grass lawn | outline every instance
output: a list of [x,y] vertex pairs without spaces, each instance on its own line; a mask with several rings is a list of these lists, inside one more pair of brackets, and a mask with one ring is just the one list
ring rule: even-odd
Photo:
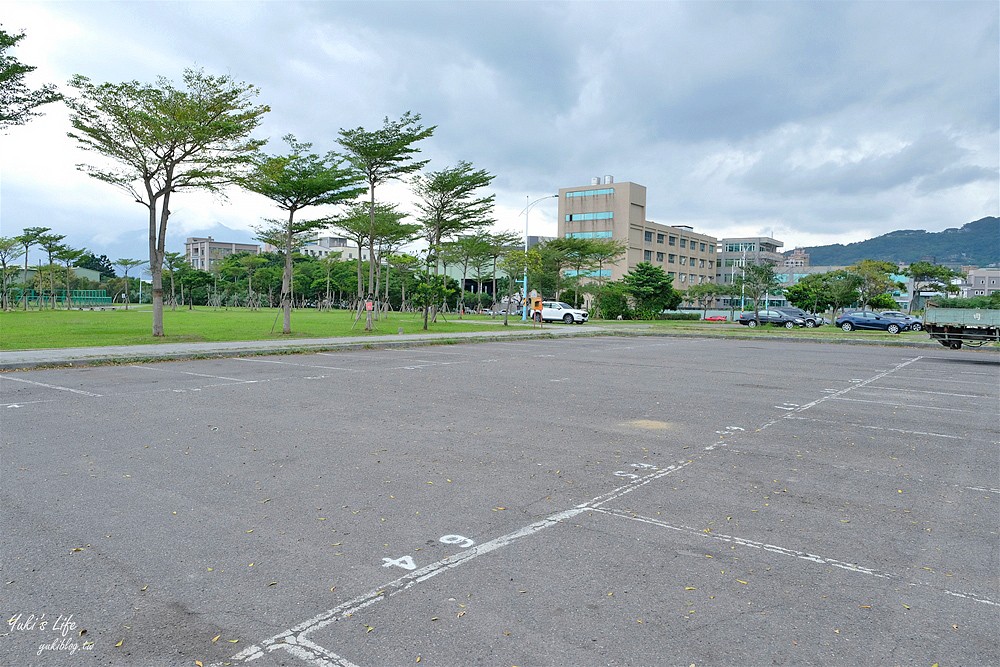
[[[239,341],[397,334],[401,328],[404,334],[425,334],[420,314],[392,312],[375,323],[375,330],[368,335],[364,330],[364,317],[354,326],[354,312],[341,310],[319,312],[312,309],[294,310],[291,317],[292,335],[283,336],[281,311],[277,309],[250,310],[235,308],[226,310],[201,307],[164,310],[164,337],[155,338],[151,335],[152,319],[151,306],[145,305],[123,310],[57,310],[0,312],[0,350],[14,350],[188,342]],[[438,323],[429,323],[428,332],[436,334],[503,329],[503,319],[477,316],[460,319],[454,314],[445,314],[446,320],[439,314]],[[519,320],[512,318],[510,324],[520,326]]]

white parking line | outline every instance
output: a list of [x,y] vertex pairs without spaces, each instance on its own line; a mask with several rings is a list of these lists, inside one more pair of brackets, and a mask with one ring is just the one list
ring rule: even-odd
[[28,380],[22,378],[5,375],[0,375],[0,379],[19,382],[56,390],[69,392],[90,397],[101,397],[101,394],[49,384]]
[[594,508],[593,511],[648,524],[702,538],[714,540],[792,557],[817,564],[831,566],[844,570],[877,578],[901,581],[911,586],[923,586],[953,596],[992,606],[1000,606],[1000,602],[975,594],[938,588],[925,582],[906,581],[901,575],[827,557],[756,541],[719,533],[707,533],[696,528],[672,525],[657,519],[638,515],[628,511],[599,508]]
[[933,410],[974,414],[981,414],[980,410],[965,410],[961,409],[903,403],[865,399],[846,398],[841,396],[834,396],[835,400],[865,403],[871,404],[884,405],[900,408],[923,410]]
[[[354,613],[405,591],[437,575],[472,561],[476,558],[511,544],[516,541],[621,497],[645,485],[690,465],[693,461],[682,461],[639,478],[573,508],[559,512],[509,533],[467,549],[415,570],[371,591],[341,604],[255,645],[248,647],[234,656],[231,660],[251,662],[274,650],[283,649],[319,667],[351,667],[352,663],[332,652],[311,642],[303,641],[305,636]],[[219,667],[224,663],[213,663],[213,667]]]
[[807,417],[796,415],[786,415],[784,419],[808,421],[822,423],[834,424],[840,427],[850,427],[892,432],[908,435],[916,435],[952,439],[962,439],[960,436],[902,429],[889,427],[869,425],[835,420],[829,420]]
[[342,367],[326,366],[309,364],[305,364],[274,360],[240,357],[229,358],[230,361],[239,361],[244,362],[294,366],[301,367],[328,370],[338,370],[352,372],[365,372],[362,370]]
[[223,380],[241,383],[255,383],[259,381],[255,380],[247,380],[222,376],[186,371],[170,368],[150,367],[138,365],[130,365],[129,368],[139,369],[160,372],[180,374],[213,379]]

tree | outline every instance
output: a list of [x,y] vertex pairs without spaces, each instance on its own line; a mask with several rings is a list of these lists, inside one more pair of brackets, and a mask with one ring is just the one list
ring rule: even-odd
[[259,155],[255,157],[253,171],[240,182],[246,188],[270,199],[289,215],[281,227],[282,246],[285,250],[285,258],[281,298],[283,313],[283,334],[291,334],[292,252],[297,241],[307,234],[326,225],[325,219],[295,221],[296,212],[310,206],[338,204],[356,197],[365,191],[357,186],[360,182],[360,175],[352,168],[343,166],[343,160],[331,152],[322,157],[309,152],[313,144],[298,141],[290,134],[284,137],[291,152],[282,156]]
[[708,307],[723,291],[722,287],[715,283],[706,282],[697,284],[690,284],[684,294],[685,300],[703,309],[703,317],[707,316],[707,311]]
[[959,277],[961,273],[943,266],[924,261],[917,261],[908,267],[906,274],[912,281],[912,297],[909,304],[908,312],[912,312],[914,304],[919,298],[922,291],[947,292],[958,291],[951,283],[952,278]]
[[[414,160],[414,155],[419,152],[413,145],[432,135],[437,126],[425,128],[420,124],[421,115],[406,111],[399,120],[391,121],[385,116],[382,129],[371,131],[358,127],[350,130],[340,129],[338,142],[345,151],[344,156],[353,167],[363,175],[363,179],[368,185],[370,223],[369,240],[369,258],[375,257],[374,230],[376,223],[375,188],[393,180],[398,180],[423,168],[429,160]],[[368,294],[374,294],[374,265],[369,262]],[[366,325],[366,330],[372,330],[370,317]]]
[[863,280],[859,275],[847,270],[837,270],[829,273],[827,278],[828,292],[833,315],[835,320],[837,310],[858,302],[860,298],[860,290]]
[[74,265],[79,268],[83,268],[93,270],[99,272],[102,277],[115,277],[115,271],[109,258],[103,254],[98,258],[91,251],[85,251],[84,256]]
[[557,250],[562,258],[565,265],[573,272],[571,277],[575,278],[574,285],[574,305],[579,305],[579,293],[580,281],[586,271],[592,268],[594,264],[591,240],[573,237],[555,239],[546,244],[547,250]]
[[179,269],[187,263],[183,253],[175,252],[166,252],[164,255],[164,263],[169,274],[170,282],[170,305],[172,310],[176,310],[177,303],[175,287],[176,287],[175,275]]
[[[45,250],[48,258],[48,267],[54,266],[54,258],[60,248],[62,247],[61,242],[66,238],[65,235],[50,233],[46,233],[38,236],[37,240],[38,244]],[[54,310],[56,305],[55,284],[55,272],[50,270],[50,284],[49,286],[52,309]]]
[[16,125],[23,125],[33,117],[40,115],[35,109],[39,107],[63,99],[52,84],[47,84],[36,90],[30,89],[24,82],[25,75],[35,70],[36,67],[23,64],[15,57],[6,52],[25,37],[25,33],[9,34],[0,27],[0,131]]
[[749,264],[745,266],[743,275],[737,279],[737,284],[742,287],[742,292],[754,301],[755,320],[759,323],[760,300],[770,295],[779,295],[782,291],[782,286],[775,273],[774,264],[769,261],[755,264]]
[[115,260],[114,264],[123,270],[124,284],[125,309],[127,310],[130,302],[129,291],[128,273],[131,269],[143,265],[147,261],[128,258],[122,258]]
[[17,237],[0,237],[0,306],[4,312],[10,310],[10,302],[9,298],[10,284],[10,280],[18,269],[12,265],[21,255],[24,251],[21,248],[21,240]]
[[492,213],[495,195],[483,195],[478,191],[490,185],[495,177],[484,170],[475,170],[470,162],[460,161],[456,166],[427,174],[415,176],[412,181],[418,211],[417,222],[422,226],[425,238],[431,251],[439,253],[442,241],[456,238],[460,235],[482,229],[493,223]]
[[[220,193],[224,187],[236,183],[250,166],[252,158],[264,142],[249,137],[269,108],[252,102],[259,90],[252,85],[235,82],[230,76],[210,76],[200,70],[186,69],[180,89],[161,76],[154,85],[137,82],[95,84],[79,74],[70,81],[80,97],[67,100],[73,132],[67,133],[86,149],[102,156],[101,166],[84,164],[77,167],[92,177],[123,190],[148,211],[149,255],[153,302],[152,336],[164,336],[162,270],[172,194],[189,190],[205,190]],[[116,167],[104,167],[105,159],[115,163]]]
[[874,297],[880,294],[885,294],[895,287],[901,287],[898,283],[892,280],[891,275],[898,270],[895,264],[889,262],[869,259],[860,261],[846,269],[858,276],[861,280],[858,288],[860,304],[864,307],[872,305]]
[[71,281],[73,273],[72,268],[75,262],[79,261],[87,251],[84,249],[74,249],[65,245],[60,245],[55,252],[55,258],[64,263],[65,270],[66,290],[66,307],[68,311],[72,306],[72,286]]
[[[459,300],[462,309],[464,309],[465,299],[465,285],[467,280],[469,268],[475,265],[478,259],[490,250],[490,244],[485,232],[461,237],[449,245],[448,250],[454,262],[462,268],[462,277]],[[459,312],[461,317],[461,308]]]
[[[498,262],[499,258],[512,249],[519,249],[521,245],[522,239],[520,233],[507,231],[494,234],[487,234],[488,245],[487,254],[491,262],[492,268],[492,294],[494,303],[497,303],[497,276]],[[508,278],[511,279],[512,275],[508,273]]]
[[795,284],[784,289],[784,296],[794,306],[813,313],[818,313],[824,311],[833,305],[831,290],[831,273],[826,273],[808,274]]
[[635,303],[635,312],[640,319],[654,319],[664,310],[676,308],[681,302],[682,298],[678,292],[673,288],[672,279],[659,267],[647,262],[641,262],[630,272],[624,275],[622,280],[626,291]]
[[[25,311],[27,311],[27,279],[29,253],[30,247],[39,243],[40,238],[52,230],[47,227],[27,227],[22,230],[22,234],[16,237],[19,243],[24,249],[24,277],[25,288],[22,292],[22,299]],[[39,296],[39,306],[41,303]]]

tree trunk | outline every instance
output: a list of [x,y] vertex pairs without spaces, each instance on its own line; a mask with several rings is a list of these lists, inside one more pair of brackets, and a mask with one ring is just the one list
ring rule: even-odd
[[281,302],[283,310],[283,329],[282,333],[287,335],[291,333],[290,323],[291,303],[292,295],[291,291],[292,285],[292,230],[294,210],[290,210],[288,224],[286,231],[285,258],[284,269],[282,279],[282,291]]

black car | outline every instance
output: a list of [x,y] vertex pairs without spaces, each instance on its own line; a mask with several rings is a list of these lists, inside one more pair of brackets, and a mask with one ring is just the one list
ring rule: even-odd
[[804,320],[806,328],[813,328],[829,322],[824,317],[806,312],[802,309],[794,307],[780,307],[773,309]]
[[770,324],[776,326],[780,326],[791,329],[797,326],[805,326],[805,321],[801,318],[793,316],[778,310],[760,310],[756,318],[754,312],[745,312],[740,314],[738,321],[741,324],[752,328],[758,326],[758,324]]

